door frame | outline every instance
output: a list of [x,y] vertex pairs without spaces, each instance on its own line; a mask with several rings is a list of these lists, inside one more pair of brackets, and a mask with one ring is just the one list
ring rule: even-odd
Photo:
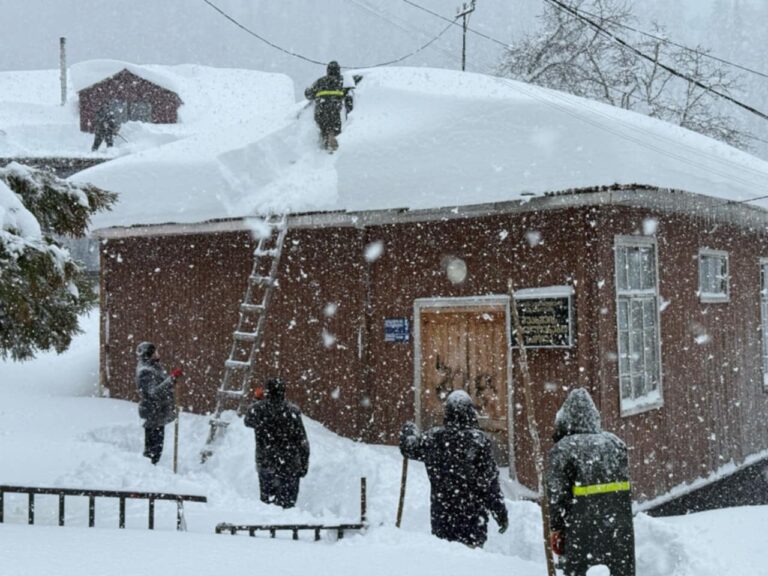
[[417,426],[421,427],[421,392],[422,388],[421,375],[421,314],[423,310],[430,310],[443,308],[472,307],[482,308],[490,306],[503,307],[505,315],[505,328],[507,344],[507,414],[509,475],[513,480],[517,480],[514,446],[514,420],[513,416],[514,396],[513,365],[510,326],[510,297],[504,294],[463,297],[447,297],[419,298],[414,300],[414,324],[413,328],[414,362],[414,417]]

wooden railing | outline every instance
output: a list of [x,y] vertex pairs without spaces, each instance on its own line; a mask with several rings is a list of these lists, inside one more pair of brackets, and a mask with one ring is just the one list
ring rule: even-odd
[[366,483],[366,478],[362,477],[360,481],[360,523],[349,523],[332,525],[316,524],[283,524],[261,525],[240,525],[225,523],[218,524],[215,529],[216,534],[228,533],[234,536],[238,532],[248,532],[252,538],[259,531],[269,532],[271,538],[275,538],[277,533],[281,531],[291,531],[293,540],[298,540],[300,531],[310,531],[314,533],[314,541],[320,540],[320,531],[335,531],[339,539],[343,538],[345,531],[357,531],[362,530],[367,526],[366,511],[367,506]]
[[175,501],[177,505],[177,530],[181,530],[184,522],[183,502],[207,502],[206,496],[167,493],[78,489],[31,487],[0,485],[0,523],[4,522],[4,502],[6,493],[23,494],[28,494],[28,524],[34,524],[35,516],[35,495],[49,495],[58,496],[58,526],[65,526],[65,497],[87,497],[89,504],[89,517],[88,526],[94,528],[96,511],[95,502],[96,498],[117,498],[119,502],[119,528],[125,528],[126,520],[126,499],[143,499],[148,500],[148,526],[150,530],[154,529],[155,501]]

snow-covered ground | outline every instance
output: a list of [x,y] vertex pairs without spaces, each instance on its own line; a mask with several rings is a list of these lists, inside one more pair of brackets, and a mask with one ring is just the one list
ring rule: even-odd
[[[64,355],[44,354],[27,364],[0,363],[0,484],[167,491],[207,495],[209,504],[187,504],[188,533],[175,532],[175,510],[171,503],[157,503],[155,532],[146,531],[146,503],[128,503],[127,530],[117,530],[117,502],[97,500],[96,529],[87,528],[87,501],[75,498],[67,499],[66,528],[56,527],[58,506],[56,497],[37,497],[36,526],[26,526],[26,496],[5,496],[5,523],[0,525],[0,574],[7,575],[113,575],[241,573],[245,571],[286,575],[437,575],[494,574],[535,576],[545,573],[538,507],[512,498],[515,486],[505,483],[511,522],[509,532],[500,536],[492,524],[489,541],[482,551],[435,539],[429,535],[428,485],[423,465],[411,465],[402,530],[394,528],[401,459],[395,447],[359,444],[335,435],[314,421],[306,421],[312,449],[311,464],[295,509],[287,511],[259,502],[251,431],[233,424],[212,459],[202,466],[198,457],[208,428],[206,417],[184,414],[181,421],[179,474],[171,471],[172,426],[167,427],[166,452],[157,468],[142,457],[143,433],[134,403],[97,397],[98,316],[95,312],[82,320],[85,332]],[[768,574],[763,555],[768,506],[707,512],[683,517],[656,519],[641,514],[636,517],[638,576],[732,576]],[[221,521],[250,523],[349,522],[359,519],[359,476],[368,478],[368,532],[338,541],[331,537],[315,544],[307,535],[300,541],[214,534],[214,526]]]

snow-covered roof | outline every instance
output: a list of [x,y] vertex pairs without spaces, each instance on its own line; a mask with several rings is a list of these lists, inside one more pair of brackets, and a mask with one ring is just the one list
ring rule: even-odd
[[168,73],[167,67],[143,66],[121,61],[104,59],[84,62],[73,65],[69,70],[69,74],[73,90],[77,92],[103,81],[125,70],[135,75],[159,86],[177,93],[185,87],[177,82],[174,74]]
[[364,77],[356,90],[355,109],[346,121],[337,154],[330,155],[318,149],[316,129],[310,109],[296,117],[301,105],[289,114],[280,113],[170,144],[86,170],[74,176],[121,194],[114,211],[95,217],[95,227],[164,223],[192,223],[221,218],[236,218],[266,211],[364,210],[398,208],[422,209],[508,201],[552,191],[620,184],[642,184],[741,201],[768,193],[768,163],[717,141],[652,118],[550,90],[490,76],[425,68],[389,68],[361,71]]
[[[156,147],[204,132],[214,132],[226,126],[247,122],[258,116],[271,116],[295,106],[293,83],[287,76],[248,70],[215,68],[196,65],[163,66],[159,65],[138,66],[127,62],[107,60],[94,60],[73,65],[69,70],[68,101],[64,107],[60,105],[61,91],[58,70],[0,72],[0,157],[117,157]],[[179,109],[179,124],[145,124],[133,122],[123,126],[114,148],[96,153],[90,152],[93,135],[80,132],[77,90],[112,76],[124,68],[148,80],[177,93],[184,103]]]

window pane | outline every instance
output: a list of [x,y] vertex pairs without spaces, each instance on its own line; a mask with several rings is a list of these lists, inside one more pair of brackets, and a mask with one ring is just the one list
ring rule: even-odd
[[646,289],[651,289],[655,287],[655,263],[653,250],[650,248],[643,248],[641,252],[642,256],[642,283],[641,288]]
[[632,249],[628,254],[628,289],[633,290],[641,288],[641,257],[639,249]]
[[629,333],[626,331],[619,331],[619,370],[621,376],[629,375],[629,360],[630,356],[629,347]]
[[628,330],[628,300],[620,300],[618,303],[618,320],[619,330]]
[[716,260],[719,269],[717,286],[718,284],[718,292],[723,294],[727,294],[728,274],[728,261],[726,257],[718,257]]
[[633,398],[631,383],[631,378],[627,375],[620,378],[621,394],[621,399],[629,399]]
[[645,299],[643,303],[644,311],[644,319],[645,327],[655,327],[657,318],[656,315],[655,300],[651,299]]
[[641,398],[644,394],[644,379],[643,375],[632,375],[632,380],[633,398]]
[[619,290],[626,290],[628,286],[627,285],[627,251],[626,247],[616,246],[616,266],[617,286]]

